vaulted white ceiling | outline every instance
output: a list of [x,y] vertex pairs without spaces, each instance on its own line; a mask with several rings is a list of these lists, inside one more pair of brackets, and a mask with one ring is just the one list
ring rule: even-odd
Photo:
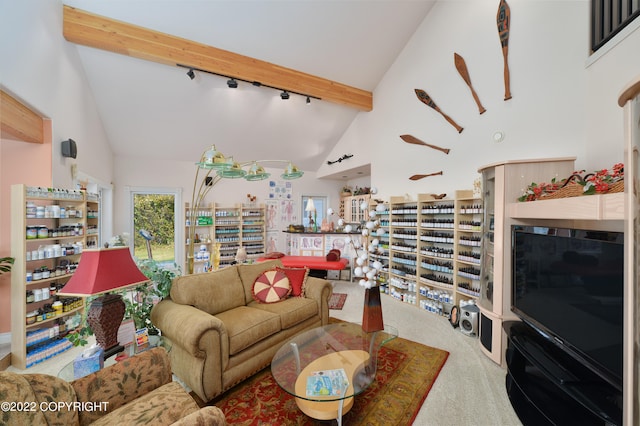
[[[306,98],[293,94],[288,101],[280,100],[280,91],[240,82],[237,89],[227,88],[226,78],[199,72],[192,81],[186,74],[188,69],[155,63],[93,48],[76,45],[114,153],[119,156],[196,161],[204,149],[214,143],[220,150],[240,161],[256,159],[292,159],[303,170],[312,172],[317,170],[359,112],[352,108],[321,100],[306,104]],[[107,17],[244,55],[372,92],[433,5],[436,0],[292,0],[288,1],[156,0],[65,0],[66,5]]]

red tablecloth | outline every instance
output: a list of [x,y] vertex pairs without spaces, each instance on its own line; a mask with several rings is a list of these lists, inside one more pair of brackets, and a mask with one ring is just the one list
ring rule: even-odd
[[[332,270],[342,270],[346,268],[349,263],[348,259],[342,258],[336,261],[327,261],[324,256],[293,256],[287,255],[279,259],[285,267],[308,267],[309,269]],[[259,258],[258,261],[271,260],[267,258]]]

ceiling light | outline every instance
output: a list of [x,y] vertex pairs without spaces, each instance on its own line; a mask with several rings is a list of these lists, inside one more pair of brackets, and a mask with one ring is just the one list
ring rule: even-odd
[[206,151],[202,154],[200,162],[196,163],[199,168],[206,169],[213,169],[218,170],[230,168],[232,164],[228,162],[224,155],[216,149],[215,145],[212,145],[211,148]]
[[238,82],[233,78],[232,78],[227,81],[227,86],[230,88],[237,88],[238,86]]
[[193,69],[189,69],[189,72],[188,70],[187,74],[192,81],[195,77],[195,73]]
[[244,170],[243,170],[238,162],[234,161],[232,157],[227,158],[227,162],[230,166],[228,168],[216,171],[219,177],[224,178],[228,178],[232,179],[245,177],[244,176],[248,173]]
[[253,162],[243,179],[250,181],[255,181],[267,179],[271,175],[266,172],[264,168],[256,162]]
[[306,103],[308,106],[311,102],[310,98],[308,95],[306,98]]
[[281,176],[283,179],[290,180],[299,178],[303,176],[304,172],[299,170],[296,166],[291,163],[289,163]]
[[281,99],[284,100],[288,100],[290,96],[288,92],[285,89],[280,95]]

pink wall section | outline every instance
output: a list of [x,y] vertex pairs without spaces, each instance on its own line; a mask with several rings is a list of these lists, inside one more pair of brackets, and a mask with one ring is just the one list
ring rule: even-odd
[[[16,184],[21,184],[50,187],[52,183],[52,141],[51,120],[44,120],[44,144],[37,144],[5,139],[0,140],[0,257],[11,256],[11,185]],[[10,297],[11,293],[10,274],[2,274],[0,278],[0,333],[9,333],[11,328],[11,320]]]

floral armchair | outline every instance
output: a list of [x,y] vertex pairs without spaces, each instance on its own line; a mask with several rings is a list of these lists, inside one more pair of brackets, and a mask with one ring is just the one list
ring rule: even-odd
[[21,374],[9,372],[0,372],[0,400],[4,404],[0,413],[0,424],[19,425],[127,425],[144,424],[163,425],[226,425],[224,414],[217,407],[211,406],[201,408],[179,383],[173,382],[168,352],[161,348],[154,348],[69,383],[57,377],[43,374]]

